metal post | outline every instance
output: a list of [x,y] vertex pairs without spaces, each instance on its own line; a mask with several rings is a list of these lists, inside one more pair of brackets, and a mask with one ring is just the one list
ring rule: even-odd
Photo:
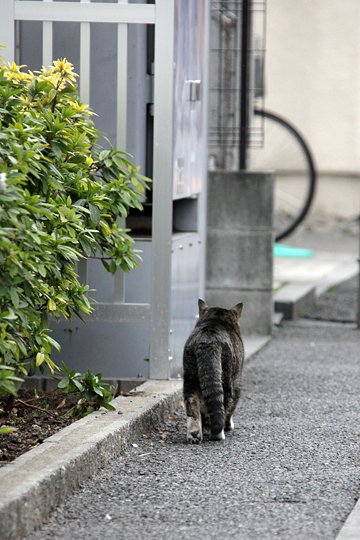
[[169,379],[170,371],[169,359],[170,323],[171,258],[172,230],[172,213],[173,139],[173,104],[174,20],[174,0],[156,0],[155,42],[154,116],[154,156],[153,179],[152,255],[151,298],[151,330],[150,353],[150,378],[157,379]]
[[241,78],[240,85],[241,89],[240,94],[240,133],[239,166],[240,170],[243,170],[247,168],[247,148],[249,121],[249,84],[250,72],[249,59],[251,44],[251,24],[252,0],[243,0],[242,5],[243,6],[241,27],[242,31],[241,40]]

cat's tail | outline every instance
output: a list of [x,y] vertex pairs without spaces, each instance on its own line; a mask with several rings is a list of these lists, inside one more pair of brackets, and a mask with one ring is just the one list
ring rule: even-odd
[[211,429],[211,435],[213,439],[221,440],[225,439],[224,430],[225,420],[224,397],[222,379],[221,348],[220,344],[206,342],[204,343],[199,343],[197,349],[197,361],[199,378],[202,395],[209,417]]

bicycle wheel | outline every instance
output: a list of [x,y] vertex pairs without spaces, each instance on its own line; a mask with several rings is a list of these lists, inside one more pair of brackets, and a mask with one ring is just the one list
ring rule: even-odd
[[309,147],[304,138],[295,127],[283,118],[272,112],[255,109],[254,114],[263,118],[264,142],[262,148],[252,148],[250,152],[251,169],[270,169],[276,172],[274,199],[274,218],[275,238],[278,242],[292,233],[305,218],[309,211],[315,193],[316,181],[317,176],[313,158]]

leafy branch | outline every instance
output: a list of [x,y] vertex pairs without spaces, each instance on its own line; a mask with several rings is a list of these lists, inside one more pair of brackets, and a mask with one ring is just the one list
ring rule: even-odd
[[[79,281],[77,265],[82,258],[100,257],[105,268],[112,273],[118,270],[130,271],[139,264],[140,258],[128,230],[118,225],[132,208],[141,209],[149,180],[140,174],[139,169],[132,163],[129,155],[113,147],[102,148],[99,143],[100,135],[92,120],[92,113],[86,104],[80,102],[77,94],[76,77],[72,64],[65,59],[61,59],[37,73],[28,72],[15,63],[0,63],[0,336],[0,391],[10,397],[14,397],[23,377],[43,369],[55,374],[59,369],[52,359],[52,351],[61,347],[51,336],[48,321],[49,316],[68,319],[90,313],[92,309],[90,302],[88,285]],[[90,389],[106,403],[108,394],[98,386],[95,375],[89,373],[86,378],[71,377],[71,384],[77,382]]]

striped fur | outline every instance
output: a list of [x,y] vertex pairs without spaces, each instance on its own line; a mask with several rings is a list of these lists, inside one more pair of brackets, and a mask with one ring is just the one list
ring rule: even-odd
[[234,428],[232,418],[235,408],[240,397],[240,388],[241,374],[244,356],[244,350],[240,332],[240,317],[242,309],[242,304],[238,304],[229,310],[221,308],[209,308],[203,300],[199,300],[199,319],[193,331],[185,344],[183,361],[184,371],[184,398],[188,420],[187,427],[187,440],[191,443],[200,443],[203,438],[203,430],[210,429],[211,438],[215,440],[221,440],[225,438],[224,431]]

